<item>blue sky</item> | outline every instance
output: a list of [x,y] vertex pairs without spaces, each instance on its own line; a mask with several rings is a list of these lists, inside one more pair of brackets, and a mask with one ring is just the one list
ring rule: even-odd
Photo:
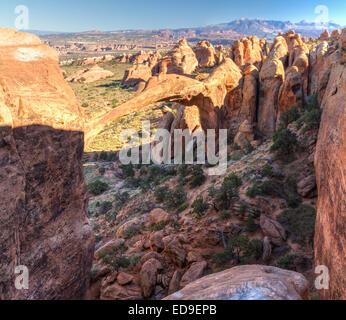
[[14,10],[17,5],[26,5],[29,10],[29,28],[37,30],[60,31],[84,31],[97,29],[107,31],[123,29],[144,29],[167,28],[194,27],[231,21],[242,17],[249,18],[260,18],[276,20],[289,20],[295,22],[302,20],[314,20],[318,15],[314,13],[316,5],[324,5],[328,7],[329,13],[329,19],[346,26],[346,0],[327,1],[301,0],[280,1],[268,0],[144,0],[22,0],[0,0],[0,27],[8,27],[13,28],[16,17]]

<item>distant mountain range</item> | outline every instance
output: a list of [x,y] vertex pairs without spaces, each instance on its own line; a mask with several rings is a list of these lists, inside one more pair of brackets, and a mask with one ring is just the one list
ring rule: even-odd
[[324,29],[328,29],[331,31],[337,29],[342,29],[342,26],[332,22],[327,23],[318,25],[314,22],[304,21],[306,20],[297,23],[293,23],[289,21],[281,21],[258,19],[247,19],[243,18],[227,23],[207,26],[207,27],[196,29],[197,31],[200,30],[204,31],[209,30],[222,30],[224,31],[231,30],[240,34],[244,34],[246,36],[250,36],[255,35],[259,37],[273,38],[280,32],[286,32],[293,29],[296,33],[300,33],[304,37],[318,37]]
[[[281,21],[258,19],[241,18],[232,22],[212,25],[204,27],[190,28],[150,30],[131,30],[109,31],[99,31],[97,30],[81,32],[76,34],[95,35],[101,35],[121,33],[134,34],[142,34],[140,33],[159,35],[169,38],[183,37],[192,38],[201,38],[210,36],[228,38],[238,38],[244,36],[253,36],[255,35],[262,38],[273,38],[280,32],[286,32],[293,29],[296,33],[300,33],[304,37],[318,37],[324,29],[328,29],[330,31],[343,28],[341,25],[331,22],[318,25],[314,22],[304,20],[297,23],[293,23],[289,21]],[[44,31],[28,30],[26,31],[36,34],[40,36],[56,34],[63,34],[63,32],[56,32]]]

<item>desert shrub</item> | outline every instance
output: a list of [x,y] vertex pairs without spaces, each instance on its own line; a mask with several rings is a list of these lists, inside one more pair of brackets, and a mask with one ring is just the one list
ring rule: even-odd
[[318,100],[318,93],[316,92],[311,96],[309,97],[306,108],[308,110],[306,111],[311,111],[315,109],[319,109],[320,107]]
[[238,161],[242,159],[242,155],[239,153],[237,153],[233,155],[231,159],[232,160],[234,161]]
[[164,204],[170,209],[176,209],[186,202],[187,198],[187,196],[183,188],[179,186],[178,186],[173,190],[169,190],[166,194],[164,198]]
[[125,233],[124,231],[124,236],[127,238],[131,238],[138,234],[141,230],[141,227],[136,226],[132,225],[134,226],[130,226],[126,231]]
[[123,193],[117,192],[114,197],[115,201],[116,209],[119,210],[123,208],[127,203],[129,200],[129,194],[127,192]]
[[189,206],[190,205],[186,202],[184,203],[177,209],[177,213],[180,213],[186,210]]
[[232,147],[233,152],[234,151],[238,151],[242,149],[241,148],[237,143],[234,143]]
[[150,231],[153,232],[159,231],[164,229],[166,225],[165,221],[161,221],[155,224],[150,227]]
[[308,205],[302,204],[299,207],[283,211],[277,218],[280,223],[287,228],[289,232],[293,234],[297,241],[303,244],[308,243],[312,244],[313,243],[315,227],[316,214],[316,210],[312,207]]
[[148,174],[148,168],[145,167],[141,167],[141,168],[139,172],[140,176],[143,176]]
[[195,166],[192,170],[191,175],[192,173],[192,178],[190,182],[190,186],[193,188],[203,185],[206,180],[206,178],[203,170],[201,166]]
[[134,168],[133,170],[133,166],[131,163],[127,165],[122,165],[121,167],[122,171],[126,178],[130,178],[134,177],[135,173]]
[[249,232],[255,232],[258,228],[259,227],[258,224],[256,224],[254,219],[250,214],[248,218],[247,217],[246,226],[246,231]]
[[199,198],[198,198],[193,202],[192,207],[193,208],[195,213],[196,213],[198,217],[202,217],[207,209],[208,209],[208,204],[204,202],[203,198],[201,197]]
[[261,183],[256,183],[248,189],[247,193],[247,197],[254,198],[259,195],[266,196],[270,196],[285,199],[288,206],[293,208],[297,207],[301,203],[301,199],[297,192],[296,182],[293,177],[288,177],[282,181],[276,178],[272,178],[268,180]]
[[100,153],[99,159],[103,161],[107,161],[108,160],[108,156],[107,152],[103,151]]
[[93,161],[95,162],[98,161],[99,157],[98,153],[95,153],[93,157]]
[[260,189],[258,184],[255,183],[255,184],[248,189],[246,195],[250,198],[255,198],[257,196],[262,194],[261,189]]
[[268,162],[266,165],[262,167],[261,171],[261,175],[265,177],[271,177],[273,174],[272,167]]
[[84,102],[82,105],[83,108],[86,108],[90,105],[86,102]]
[[251,241],[248,238],[237,235],[232,237],[228,242],[226,250],[224,252],[215,254],[213,257],[213,261],[219,266],[221,266],[228,262],[232,260],[237,265],[241,263],[249,263],[257,260],[261,258],[262,252],[262,242],[256,239]]
[[280,126],[283,128],[287,128],[288,125],[299,119],[300,115],[300,114],[297,107],[293,107],[285,112],[280,116]]
[[103,167],[100,167],[98,170],[101,175],[104,175],[106,171],[107,170]]
[[295,147],[297,144],[297,138],[296,134],[287,129],[283,129],[281,130],[276,132],[273,137],[273,141],[274,143],[271,149],[272,153],[274,151],[276,152],[278,156],[285,156],[289,155],[293,152]]
[[114,152],[112,152],[108,154],[108,161],[116,161],[117,159],[118,158],[116,153]]
[[246,247],[244,253],[244,255],[245,261],[246,259],[248,263],[251,262],[255,260],[255,261],[261,258],[262,256],[263,251],[262,246],[262,241],[261,241],[257,239],[253,239],[255,240],[251,240]]
[[314,129],[318,129],[320,125],[322,113],[322,109],[313,109],[313,110],[309,112],[304,116],[303,120],[305,123],[305,125],[303,129],[303,133],[305,133],[309,131]]
[[119,99],[114,98],[112,101],[112,106],[115,107],[117,106],[119,101],[117,100]]
[[223,251],[225,252],[221,252],[214,254],[213,259],[212,259],[215,264],[220,267],[229,262],[232,258],[231,253],[227,250]]
[[109,223],[114,223],[116,221],[118,213],[117,211],[108,211],[105,215],[105,220]]
[[191,172],[191,170],[189,166],[185,164],[182,164],[178,166],[177,172],[179,176],[184,177],[188,176]]
[[113,205],[112,207],[112,202],[106,201],[101,203],[99,209],[99,213],[103,215],[105,214],[112,209]]
[[169,187],[167,186],[161,186],[156,189],[154,193],[154,196],[156,200],[156,202],[160,203],[164,202],[166,196],[169,191]]
[[291,254],[287,254],[278,261],[276,266],[279,268],[294,271],[296,271],[295,260],[298,257],[295,255]]
[[232,173],[232,174],[225,178],[219,190],[214,188],[209,190],[209,195],[212,195],[214,198],[214,202],[218,210],[227,210],[230,206],[233,200],[239,197],[239,189],[242,184],[242,182],[241,178],[234,173]]
[[252,153],[255,149],[251,144],[252,143],[248,142],[247,143],[245,146],[244,151],[247,155],[248,154]]
[[96,180],[88,185],[88,187],[89,193],[95,196],[101,195],[103,193],[108,190],[109,187],[108,184],[99,180]]
[[230,211],[224,210],[220,212],[220,217],[222,220],[226,220],[230,218],[231,216],[231,215]]

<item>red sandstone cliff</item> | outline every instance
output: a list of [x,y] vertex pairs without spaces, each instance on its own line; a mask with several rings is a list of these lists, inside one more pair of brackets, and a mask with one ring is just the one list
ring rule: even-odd
[[[86,215],[87,207],[87,189],[84,179],[81,162],[83,153],[83,133],[84,125],[79,104],[72,91],[63,78],[55,51],[44,45],[35,36],[6,29],[0,29],[0,205],[0,299],[78,299],[83,297],[88,285],[94,247],[94,237]],[[15,278],[14,269],[21,264],[29,269],[29,290],[16,290],[14,283]]]

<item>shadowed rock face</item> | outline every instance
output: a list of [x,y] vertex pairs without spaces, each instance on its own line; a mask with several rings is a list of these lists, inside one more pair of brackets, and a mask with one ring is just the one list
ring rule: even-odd
[[[94,251],[94,237],[86,215],[87,207],[87,191],[81,163],[83,152],[83,135],[84,125],[79,104],[72,91],[63,78],[55,51],[42,44],[37,37],[7,29],[0,29],[0,213],[0,299],[78,299],[83,297],[88,287],[90,270]],[[14,272],[15,266],[25,265],[29,271],[29,290],[16,290],[14,283],[15,277]]]
[[[329,80],[321,106],[323,108],[323,112],[316,152],[315,161],[316,174],[318,189],[318,199],[316,229],[315,240],[315,262],[316,266],[323,265],[329,267],[330,283],[330,290],[320,290],[321,298],[326,299],[346,299],[346,269],[345,265],[346,249],[346,237],[345,235],[346,225],[346,116],[345,104],[346,90],[346,74],[345,65],[340,63],[343,53],[339,51],[334,54],[333,60],[337,60],[331,67]],[[346,37],[346,28],[342,32]]]
[[250,266],[242,266],[233,268],[220,273],[210,275],[200,279],[188,285],[183,289],[164,299],[165,300],[298,300],[307,299],[308,289],[308,282],[305,277],[298,273],[267,266],[252,265]]

